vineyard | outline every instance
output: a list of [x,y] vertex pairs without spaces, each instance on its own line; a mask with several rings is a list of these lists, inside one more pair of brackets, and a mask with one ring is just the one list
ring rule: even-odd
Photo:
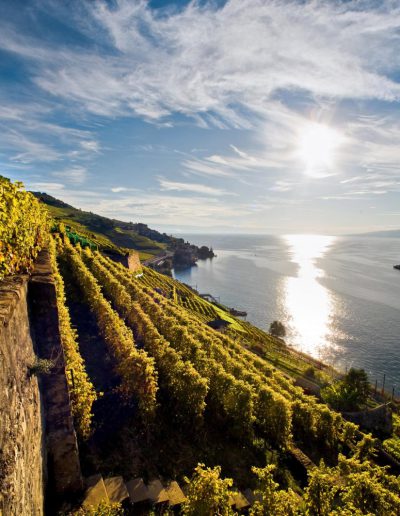
[[[104,476],[119,475],[125,478],[187,480],[186,500],[181,507],[181,513],[195,515],[234,514],[231,500],[241,492],[250,491],[254,496],[249,515],[373,515],[392,516],[400,514],[400,481],[376,453],[381,446],[394,459],[400,460],[400,419],[395,413],[393,434],[381,443],[295,384],[297,379],[305,377],[308,370],[320,367],[318,363],[286,347],[284,342],[232,315],[221,305],[209,302],[188,286],[146,267],[136,274],[89,245],[86,238],[74,238],[61,226],[51,226],[47,213],[22,186],[2,179],[0,183],[1,219],[0,277],[19,272],[28,273],[40,249],[45,246],[49,249],[56,292],[57,309],[74,425],[79,441],[81,465],[85,478],[100,471]],[[223,319],[227,324],[226,332],[217,331],[208,324],[215,319]],[[312,375],[314,382],[325,382],[329,371],[323,368]],[[123,514],[122,509],[105,507],[103,512],[77,512],[81,514]]]
[[[73,246],[62,234],[57,240],[58,261],[69,285],[73,283],[81,301],[89,307],[107,351],[106,360],[110,362],[117,384],[112,393],[105,393],[99,403],[106,404],[107,395],[130,415],[129,428],[116,417],[113,430],[117,450],[107,444],[107,460],[102,452],[88,457],[88,468],[95,461],[106,469],[111,467],[124,474],[145,475],[144,470],[149,468],[161,475],[179,477],[190,472],[200,460],[221,464],[224,472],[232,476],[239,487],[251,486],[256,489],[258,482],[252,468],[262,476],[266,456],[272,460],[278,473],[276,478],[284,489],[274,493],[288,507],[296,499],[296,508],[319,503],[313,497],[321,482],[340,495],[338,510],[348,510],[350,493],[360,479],[371,485],[379,479],[379,484],[374,503],[387,504],[389,515],[400,508],[399,481],[387,473],[383,478],[380,468],[367,460],[371,455],[374,441],[360,432],[357,427],[296,386],[285,369],[276,368],[276,361],[269,361],[267,356],[286,355],[283,346],[272,337],[236,318],[238,328],[223,334],[210,328],[206,322],[221,315],[220,311],[187,286],[147,268],[137,277],[124,267],[99,253]],[[323,459],[325,463],[313,471],[300,504],[303,481],[290,469],[290,455],[293,448],[300,449],[317,464]],[[90,446],[98,445],[98,435],[106,424],[94,409],[92,435],[82,434]],[[147,457],[135,452],[131,457],[138,463],[133,469],[127,458],[132,451],[125,444],[129,436]],[[255,343],[264,345],[266,351],[264,359],[250,350]],[[88,393],[81,389],[82,400],[77,399],[75,404],[89,408]],[[341,480],[339,489],[327,476]],[[389,488],[395,491],[385,500]],[[331,497],[329,512],[335,507]],[[91,421],[91,415],[85,414],[85,421]],[[257,514],[267,514],[262,507]],[[342,511],[328,514],[348,514]],[[132,428],[137,434],[133,439]]]

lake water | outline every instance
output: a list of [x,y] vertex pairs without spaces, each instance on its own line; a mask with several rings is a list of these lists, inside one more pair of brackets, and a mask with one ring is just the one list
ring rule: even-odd
[[246,235],[184,235],[185,239],[195,244],[212,246],[217,255],[213,260],[198,261],[198,266],[174,273],[176,278],[198,289],[199,293],[210,293],[227,306],[247,311],[249,321],[266,331],[274,318],[282,321],[287,329],[286,341],[291,345],[344,371],[346,367],[362,367],[369,373],[372,384],[377,379],[380,387],[386,373],[386,389],[396,388],[396,396],[400,395],[400,271],[393,269],[394,264],[400,263],[400,239],[391,238],[341,237],[313,235],[262,236]]

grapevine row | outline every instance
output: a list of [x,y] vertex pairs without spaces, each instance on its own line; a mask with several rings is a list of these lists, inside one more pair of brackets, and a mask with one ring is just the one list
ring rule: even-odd
[[139,304],[133,301],[125,289],[101,263],[88,253],[85,253],[85,261],[94,275],[101,284],[106,295],[112,302],[115,308],[124,319],[130,328],[135,330],[136,337],[142,341],[147,352],[154,357],[161,379],[165,384],[166,388],[176,401],[179,412],[186,418],[201,417],[205,408],[205,400],[208,389],[207,381],[199,375],[190,362],[183,360],[181,354],[175,351],[164,337],[159,334],[148,315],[144,313]]
[[154,360],[143,351],[136,348],[132,331],[128,328],[101,293],[100,286],[83,262],[80,253],[68,242],[64,242],[64,255],[70,265],[72,273],[81,290],[86,301],[95,315],[100,332],[108,348],[116,363],[115,370],[121,378],[121,389],[127,396],[135,396],[138,400],[140,410],[143,415],[149,416],[154,413],[156,407],[157,375],[154,365]]
[[201,346],[175,318],[165,315],[162,309],[149,295],[144,292],[142,287],[129,278],[118,266],[97,255],[96,260],[107,264],[120,284],[125,286],[132,298],[139,302],[142,308],[151,318],[160,333],[188,360],[192,361],[198,371],[204,376],[208,378],[210,387],[209,400],[212,404],[222,409],[226,416],[232,420],[236,432],[248,432],[253,423],[263,434],[279,444],[287,442],[290,434],[290,422],[291,418],[290,405],[280,394],[275,392],[268,386],[256,381],[256,376],[253,382],[249,383],[244,369],[239,366],[242,377],[235,377],[233,373],[235,366],[228,354],[224,353],[222,347],[217,353],[217,347],[212,345],[208,348]]
[[67,375],[73,416],[76,430],[83,438],[87,438],[91,433],[92,406],[97,397],[94,387],[89,378],[86,372],[84,362],[79,352],[79,348],[77,342],[78,335],[71,325],[71,321],[68,309],[65,303],[66,301],[64,283],[62,276],[60,274],[56,258],[56,246],[52,237],[49,242],[49,248],[56,289],[57,303],[61,341],[63,347],[67,371],[72,369],[74,382],[68,373]]
[[[149,313],[160,332],[169,338],[170,342],[186,353],[189,359],[193,360],[197,368],[196,357],[199,353],[199,344],[229,371],[238,378],[253,386],[256,390],[259,398],[270,396],[275,399],[279,396],[282,405],[282,397],[280,393],[290,402],[293,409],[293,424],[294,430],[298,437],[306,438],[311,433],[315,439],[325,442],[328,446],[335,447],[339,440],[343,440],[348,431],[347,424],[340,415],[333,412],[324,405],[320,405],[311,397],[304,394],[301,389],[296,387],[279,372],[272,372],[272,368],[260,358],[245,350],[228,337],[217,334],[181,309],[155,292],[149,292],[139,284],[127,270],[120,266],[105,260],[116,276],[127,288],[130,294],[141,303],[144,310]],[[257,419],[262,421],[263,412],[259,409]],[[233,358],[226,353],[227,349],[234,350]],[[203,336],[196,328],[203,326]],[[268,415],[269,424],[275,420]],[[267,425],[267,416],[263,422]],[[268,405],[265,401],[263,407]]]

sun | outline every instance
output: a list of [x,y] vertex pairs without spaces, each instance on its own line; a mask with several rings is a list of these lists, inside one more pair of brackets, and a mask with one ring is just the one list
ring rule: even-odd
[[338,147],[342,144],[343,137],[337,130],[325,125],[318,123],[310,123],[303,128],[299,134],[298,147],[298,155],[305,165],[305,173],[310,176],[315,177],[321,177],[331,173],[335,160]]

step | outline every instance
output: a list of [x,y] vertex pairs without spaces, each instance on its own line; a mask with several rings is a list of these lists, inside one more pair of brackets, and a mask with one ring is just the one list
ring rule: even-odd
[[170,506],[174,506],[182,504],[186,499],[186,498],[182,490],[179,485],[176,481],[171,481],[170,483],[165,486],[165,489],[167,494],[169,498],[169,502],[168,502]]
[[126,483],[126,487],[129,494],[130,499],[132,503],[137,503],[149,500],[149,491],[142,478],[134,478],[127,482]]
[[232,505],[233,505],[239,510],[249,507],[251,504],[249,500],[247,498],[241,491],[233,493],[230,495],[230,499],[232,499]]
[[156,504],[166,502],[168,502],[169,498],[168,494],[166,490],[158,479],[154,479],[148,483],[148,488],[149,498],[151,502]]
[[85,482],[87,488],[85,493],[85,497],[82,506],[87,507],[91,506],[96,507],[102,502],[109,502],[109,500],[104,482],[101,474],[96,474],[86,479]]
[[119,503],[128,498],[129,498],[129,494],[126,486],[122,477],[123,476],[116,476],[114,477],[105,478],[104,481],[105,486],[109,500],[114,503]]

